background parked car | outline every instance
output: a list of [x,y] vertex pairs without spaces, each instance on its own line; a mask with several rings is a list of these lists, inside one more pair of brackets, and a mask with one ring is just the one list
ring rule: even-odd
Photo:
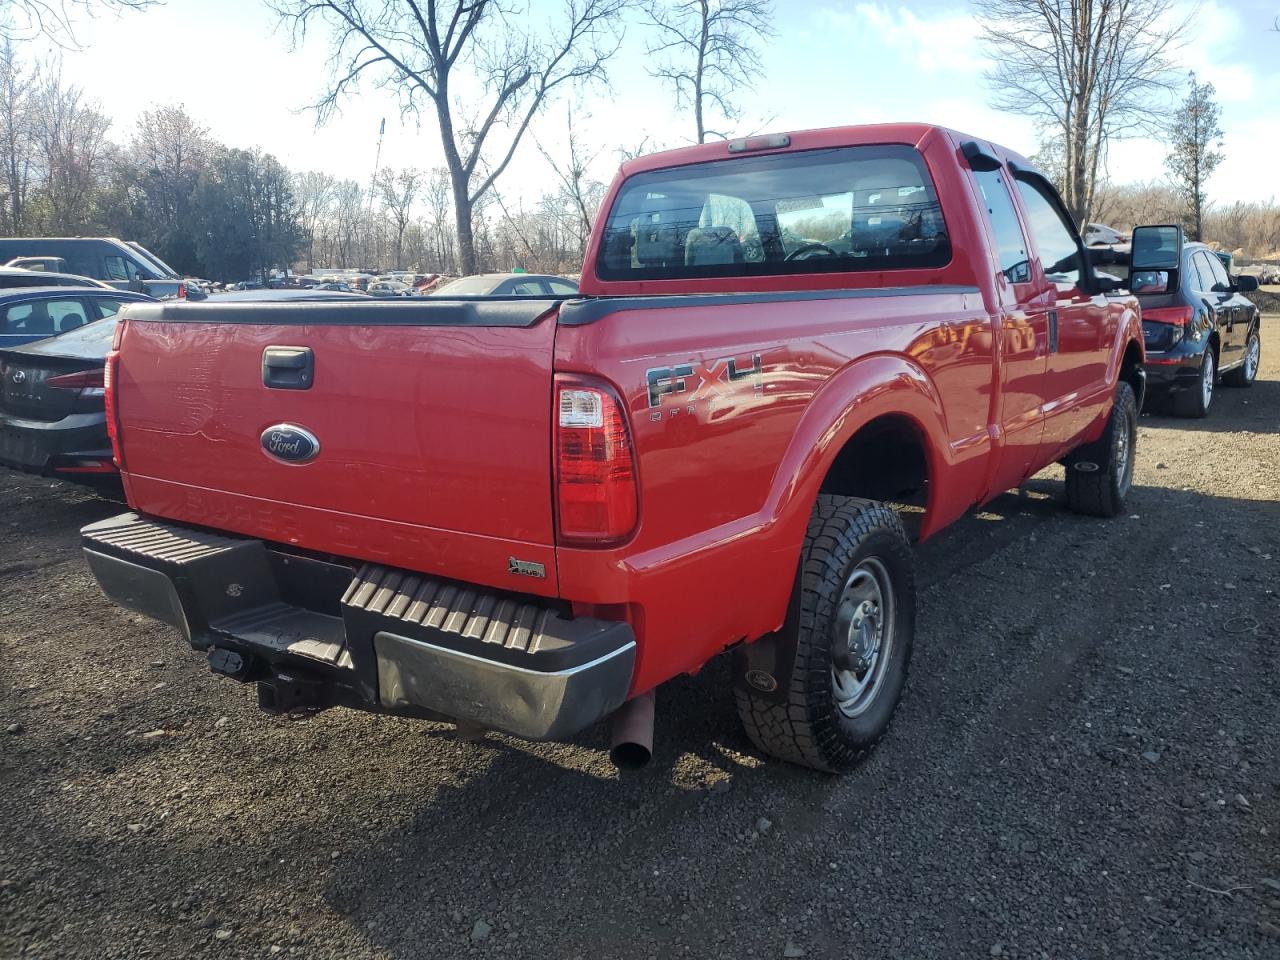
[[113,316],[124,303],[139,301],[150,302],[154,298],[118,290],[84,287],[76,288],[51,286],[0,291],[0,347],[16,347],[73,330],[104,317]]
[[63,258],[51,256],[26,256],[14,258],[3,266],[43,272],[67,273],[67,263]]
[[1130,241],[1130,235],[1103,224],[1091,223],[1086,226],[1083,235],[1084,242],[1088,246],[1108,246],[1126,243]]
[[179,274],[141,245],[110,237],[0,238],[0,257],[7,261],[19,257],[45,259],[52,258],[64,260],[66,272],[99,280],[119,289],[147,294],[159,298],[175,297],[193,299],[202,299],[205,293],[195,285],[188,286]]
[[1168,398],[1178,416],[1203,417],[1210,411],[1218,376],[1229,386],[1247,387],[1252,384],[1260,364],[1260,318],[1258,308],[1243,294],[1257,289],[1256,276],[1230,276],[1215,253],[1202,243],[1185,243],[1178,271],[1139,270],[1130,274],[1130,289],[1141,301],[1149,394],[1155,399]]
[[463,277],[438,287],[430,292],[430,296],[517,296],[552,297],[575,296],[579,293],[577,284],[560,276],[517,273],[496,273]]
[[398,297],[409,296],[413,294],[413,288],[401,282],[390,280],[376,280],[369,283],[367,287],[367,292],[370,296],[379,297]]
[[101,290],[116,290],[108,284],[90,278],[68,274],[51,273],[20,268],[0,267],[0,289],[12,289],[63,286],[88,287]]

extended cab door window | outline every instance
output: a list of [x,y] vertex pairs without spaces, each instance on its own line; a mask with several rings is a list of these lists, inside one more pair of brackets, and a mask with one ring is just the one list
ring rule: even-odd
[[973,175],[988,215],[999,271],[1008,282],[1008,288],[1001,292],[1001,314],[999,318],[1001,399],[999,415],[1005,438],[993,478],[992,491],[1004,490],[1023,481],[1038,462],[1043,424],[1039,386],[1047,369],[1048,310],[1032,285],[1028,244],[1013,201],[1008,170],[974,171]]
[[1036,243],[1046,278],[1055,285],[1071,287],[1079,285],[1081,278],[1081,256],[1079,243],[1074,232],[1064,220],[1055,203],[1044,193],[1044,189],[1037,181],[1020,179],[1016,182],[1029,220],[1030,231]]
[[1051,187],[1038,175],[1018,175],[1017,184],[1032,238],[1040,259],[1049,301],[1049,367],[1040,387],[1046,413],[1040,463],[1054,460],[1078,444],[1087,430],[1108,409],[1111,398],[1106,382],[1110,347],[1120,314],[1111,312],[1106,298],[1092,296],[1082,271],[1084,261],[1081,244]]
[[1030,282],[1030,267],[1026,241],[1009,192],[1006,173],[1002,170],[990,171],[976,171],[973,175],[985,202],[995,239],[1001,272],[1010,283],[1020,284]]

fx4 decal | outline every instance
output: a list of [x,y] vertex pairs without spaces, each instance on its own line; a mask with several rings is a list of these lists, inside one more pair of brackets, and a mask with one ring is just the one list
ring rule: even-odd
[[[746,380],[750,380],[756,393],[763,393],[763,368],[762,355],[754,354],[749,359],[721,358],[706,364],[696,361],[665,367],[650,368],[646,372],[648,402],[652,419],[661,419],[664,398],[673,398],[677,404],[686,406],[689,413],[695,412],[695,402],[704,398],[712,407],[730,385]],[[673,416],[679,413],[678,408],[670,411]]]

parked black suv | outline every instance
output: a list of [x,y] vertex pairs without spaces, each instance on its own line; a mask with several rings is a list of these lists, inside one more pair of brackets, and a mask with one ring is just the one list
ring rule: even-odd
[[[1170,238],[1165,240],[1168,264],[1179,263],[1178,269],[1146,269],[1147,265],[1158,260],[1158,249],[1138,250],[1143,238],[1135,235],[1134,264],[1128,284],[1141,303],[1145,344],[1148,391],[1152,398],[1167,397],[1178,416],[1205,417],[1210,409],[1218,376],[1229,386],[1250,387],[1260,367],[1260,310],[1242,294],[1258,289],[1258,278],[1248,275],[1230,276],[1215,253],[1202,243],[1182,243],[1179,258]],[[1153,233],[1145,241],[1152,246],[1162,241]],[[1171,231],[1177,228],[1141,228]]]

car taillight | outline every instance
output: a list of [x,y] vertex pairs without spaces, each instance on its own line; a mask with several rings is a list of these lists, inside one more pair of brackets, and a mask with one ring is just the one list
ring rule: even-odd
[[185,283],[179,283],[177,290],[177,297],[180,299],[187,299],[187,287]]
[[105,395],[104,369],[94,369],[50,377],[44,381],[46,386],[55,388],[80,391],[82,395],[92,397]]
[[1175,307],[1144,308],[1141,313],[1142,320],[1178,325],[1185,327],[1190,325],[1194,318],[1194,308],[1190,306],[1179,306]]
[[563,541],[599,545],[615,542],[629,535],[638,519],[638,490],[633,450],[622,405],[612,389],[577,377],[556,377],[556,499],[558,536]]

